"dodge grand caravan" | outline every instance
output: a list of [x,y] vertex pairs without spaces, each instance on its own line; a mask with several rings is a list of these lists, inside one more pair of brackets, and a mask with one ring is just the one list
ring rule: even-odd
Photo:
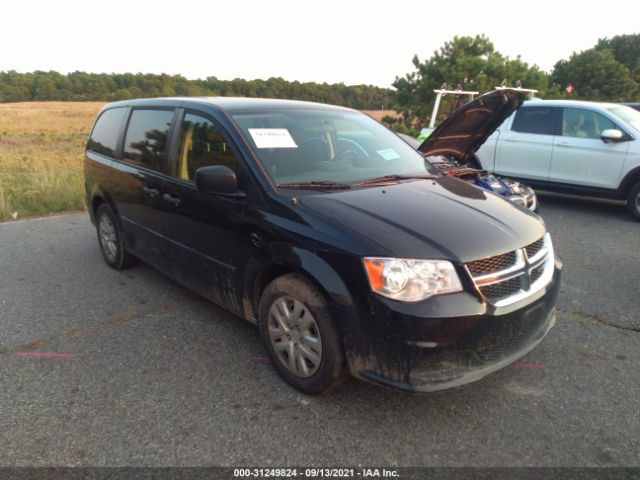
[[[169,98],[118,102],[107,105],[99,113],[88,142],[85,158],[86,198],[105,262],[114,269],[127,268],[138,258],[206,298],[257,325],[275,370],[288,382],[307,394],[321,393],[337,385],[347,372],[361,379],[413,392],[425,392],[453,387],[477,380],[525,355],[540,342],[555,322],[554,310],[562,269],[542,220],[528,210],[456,178],[439,174],[423,157],[392,132],[364,114],[345,108],[295,101],[229,98]],[[487,95],[477,114],[517,108],[523,101],[515,91]]]

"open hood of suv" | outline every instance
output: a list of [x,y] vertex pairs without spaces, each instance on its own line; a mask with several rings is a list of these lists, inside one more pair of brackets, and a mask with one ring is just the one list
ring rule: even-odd
[[417,149],[425,156],[452,155],[463,161],[469,159],[501,124],[507,118],[523,104],[524,94],[516,90],[508,89],[499,89],[481,96],[459,108],[449,115]]

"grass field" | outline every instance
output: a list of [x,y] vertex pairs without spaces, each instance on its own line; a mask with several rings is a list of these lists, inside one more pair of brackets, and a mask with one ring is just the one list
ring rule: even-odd
[[398,113],[396,111],[392,110],[363,110],[363,112],[369,115],[379,121],[381,121],[384,116],[398,117]]
[[[87,137],[96,114],[104,102],[31,102],[27,103],[0,104],[0,221],[5,220],[84,208],[82,160]],[[394,115],[394,111],[366,111],[375,118],[380,119],[385,115]]]
[[96,114],[103,102],[36,102],[28,103],[0,104],[0,220],[79,209],[84,207],[82,172],[82,157],[88,134]]

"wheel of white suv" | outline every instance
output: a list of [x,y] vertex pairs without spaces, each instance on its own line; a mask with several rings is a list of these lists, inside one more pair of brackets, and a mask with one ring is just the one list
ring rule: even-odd
[[268,285],[261,296],[259,307],[259,325],[261,334],[273,365],[284,380],[306,394],[319,394],[330,390],[339,385],[344,377],[344,355],[339,334],[323,294],[308,280],[304,276],[297,274],[288,274],[277,278]]
[[628,206],[632,214],[640,221],[640,182],[637,182],[631,189],[628,196],[627,201]]
[[125,250],[124,245],[123,235],[113,211],[105,202],[99,206],[96,212],[96,224],[98,240],[103,257],[106,263],[112,268],[118,270],[128,268],[135,263],[135,258]]

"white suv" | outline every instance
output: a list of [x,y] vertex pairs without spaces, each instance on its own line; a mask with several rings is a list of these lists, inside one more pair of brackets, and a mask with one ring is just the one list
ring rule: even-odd
[[525,180],[527,184],[540,189],[582,195],[606,197],[626,200],[632,213],[640,220],[640,112],[627,106],[616,104],[562,100],[532,100],[526,102],[495,131],[476,153],[476,159],[484,169],[514,178]]

